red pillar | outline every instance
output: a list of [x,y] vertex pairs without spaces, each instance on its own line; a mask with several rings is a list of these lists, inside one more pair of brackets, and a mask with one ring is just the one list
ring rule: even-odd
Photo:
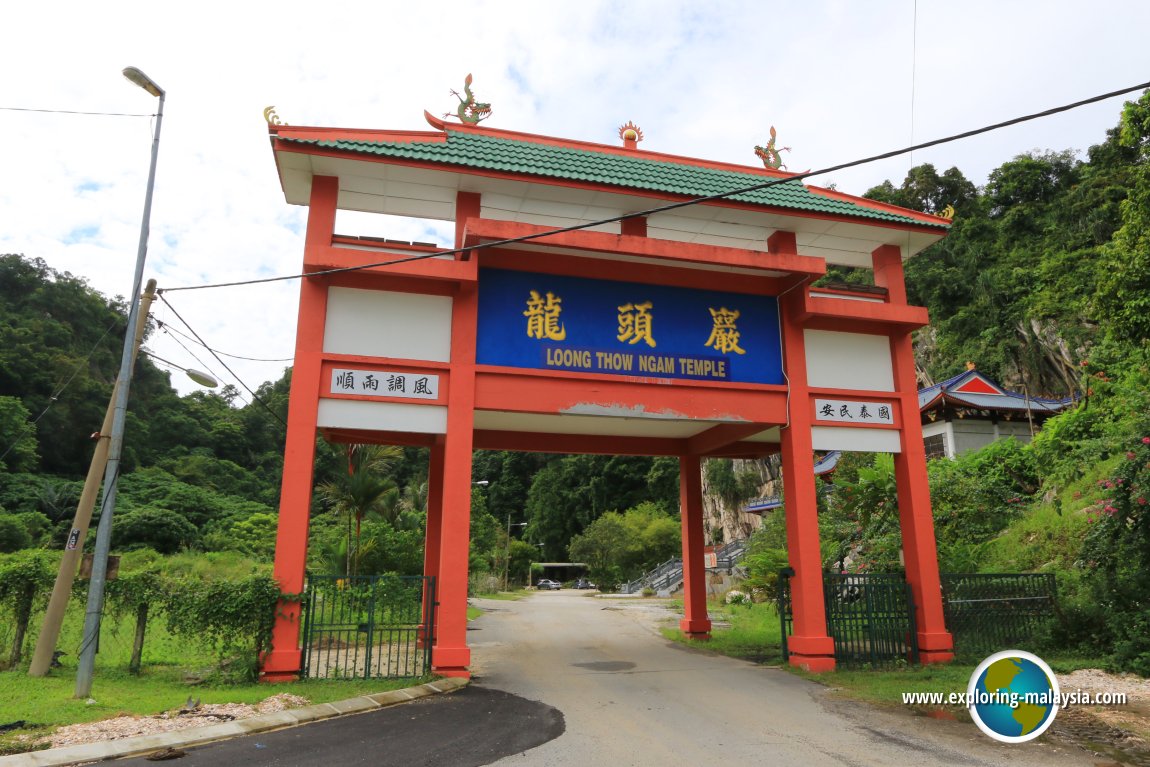
[[[949,661],[953,659],[953,641],[945,626],[937,553],[919,408],[912,341],[908,332],[891,337],[891,349],[895,386],[901,412],[900,451],[894,459],[906,575],[914,597],[920,660],[925,663]],[[900,251],[896,246],[882,246],[873,253],[875,284],[888,288],[890,303],[906,303],[906,291]]]
[[[438,578],[442,522],[443,492],[444,440],[440,435],[430,450],[428,472],[426,506],[427,510],[425,534],[424,576],[430,578]],[[425,591],[424,610],[424,621],[428,620],[430,612],[438,600],[438,591]],[[435,637],[420,636],[420,643],[429,642]]]
[[[460,284],[453,302],[451,353],[451,376],[447,398],[448,413],[444,449],[441,520],[438,571],[439,610],[432,659],[432,672],[445,676],[469,677],[470,651],[466,642],[467,619],[468,562],[470,538],[470,513],[475,391],[475,365],[478,295],[476,282]],[[479,215],[480,195],[462,192],[457,195],[456,216],[456,245],[460,246],[467,218]]]
[[680,482],[681,528],[684,583],[684,617],[680,622],[680,629],[691,638],[710,639],[711,622],[708,617],[706,595],[703,524],[703,514],[700,460],[698,456],[680,456]]
[[[788,425],[781,430],[781,447],[788,554],[789,561],[796,574],[791,580],[793,619],[793,634],[788,640],[791,664],[816,672],[831,671],[835,666],[833,641],[827,634],[824,600],[822,564],[819,538],[812,438],[813,419],[806,370],[805,340],[802,325],[796,318],[802,310],[803,286],[780,298],[784,361],[790,388]],[[772,251],[794,252],[794,234],[777,232],[770,243]]]
[[[301,594],[304,587],[311,497],[313,481],[318,404],[321,387],[321,366],[328,286],[318,278],[305,278],[301,283],[295,356],[292,377],[273,575],[285,594]],[[284,600],[279,604],[272,640],[272,649],[262,661],[263,678],[268,681],[290,680],[298,676],[301,666],[301,652],[299,646],[300,602]],[[338,178],[317,176],[313,180],[305,245],[305,260],[316,248],[329,246],[334,229]]]

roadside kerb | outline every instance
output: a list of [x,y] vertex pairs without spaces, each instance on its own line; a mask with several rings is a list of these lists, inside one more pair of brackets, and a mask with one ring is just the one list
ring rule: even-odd
[[145,755],[163,748],[191,747],[239,736],[271,731],[349,714],[362,713],[436,694],[451,692],[466,685],[468,680],[460,678],[444,678],[418,686],[334,702],[310,705],[218,724],[93,743],[30,752],[0,757],[0,767],[62,767],[66,765]]

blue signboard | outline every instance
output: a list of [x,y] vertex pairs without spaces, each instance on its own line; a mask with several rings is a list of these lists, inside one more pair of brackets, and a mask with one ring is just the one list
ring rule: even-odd
[[480,268],[477,360],[478,364],[630,376],[773,384],[783,384],[777,302],[773,297]]

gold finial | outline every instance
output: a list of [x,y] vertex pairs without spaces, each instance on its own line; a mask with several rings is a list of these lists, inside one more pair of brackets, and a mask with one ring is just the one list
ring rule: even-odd
[[263,114],[269,125],[287,125],[287,122],[282,122],[278,115],[276,114],[274,105],[265,108]]
[[955,212],[953,205],[947,205],[945,208],[936,214],[938,216],[945,219],[951,220],[954,218]]
[[642,130],[636,125],[632,121],[628,121],[626,124],[619,127],[618,135],[624,142],[624,146],[628,148],[635,148],[638,143],[644,140],[644,136]]

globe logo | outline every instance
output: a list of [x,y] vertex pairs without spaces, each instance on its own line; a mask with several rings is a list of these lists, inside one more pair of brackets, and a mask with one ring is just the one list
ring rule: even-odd
[[1059,688],[1056,676],[1047,664],[1034,654],[1018,650],[1007,650],[990,655],[975,670],[970,679],[967,692],[970,713],[975,724],[989,737],[1005,743],[1022,743],[1038,737],[1053,723],[1059,707]]

